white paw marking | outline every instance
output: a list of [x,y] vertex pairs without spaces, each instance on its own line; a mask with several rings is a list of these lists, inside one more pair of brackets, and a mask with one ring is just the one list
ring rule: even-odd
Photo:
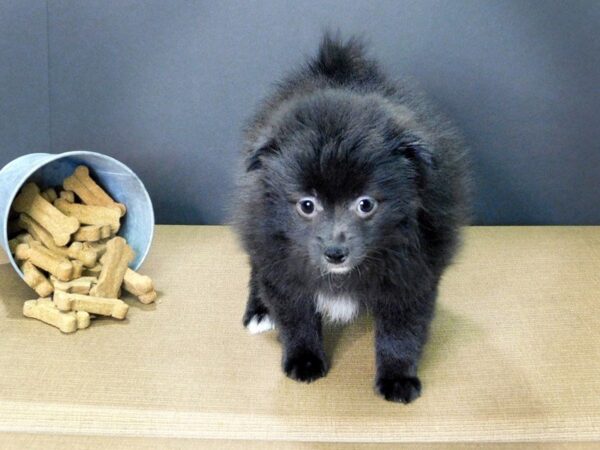
[[354,299],[346,295],[340,296],[332,296],[332,295],[319,292],[316,297],[317,303],[317,309],[328,321],[333,322],[345,323],[350,321],[356,317],[359,311],[359,305]]
[[275,325],[271,319],[269,315],[264,315],[260,320],[255,314],[251,320],[248,324],[246,328],[250,334],[258,334],[269,331],[275,329]]

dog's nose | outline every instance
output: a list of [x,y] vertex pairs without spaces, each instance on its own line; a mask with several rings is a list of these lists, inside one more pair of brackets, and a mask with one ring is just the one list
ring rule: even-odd
[[345,261],[347,257],[349,252],[346,247],[335,246],[331,246],[326,248],[324,252],[325,258],[329,263],[337,264],[341,264]]

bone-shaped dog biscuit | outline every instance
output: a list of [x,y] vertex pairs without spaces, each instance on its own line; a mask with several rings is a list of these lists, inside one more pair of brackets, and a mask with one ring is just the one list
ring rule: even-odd
[[30,233],[23,233],[18,236],[17,237],[18,241],[19,239],[21,243],[25,243],[29,244],[29,243],[37,241]]
[[77,328],[80,329],[84,329],[89,327],[91,323],[91,318],[89,313],[85,311],[76,311]]
[[27,317],[34,318],[41,321],[56,327],[64,333],[71,333],[76,331],[78,327],[76,314],[61,312],[53,303],[50,299],[28,300],[23,304],[23,314]]
[[21,228],[28,231],[32,235],[34,239],[42,243],[47,248],[56,254],[66,258],[68,257],[68,249],[65,247],[60,247],[56,245],[51,234],[37,222],[27,214],[20,214],[18,221]]
[[85,242],[84,244],[84,248],[94,250],[97,254],[100,259],[106,252],[106,245],[109,239],[103,239],[97,242]]
[[97,282],[97,278],[93,277],[81,277],[68,282],[63,282],[59,280],[52,276],[50,280],[55,290],[58,290],[70,293],[82,294],[83,295],[88,295],[91,289],[92,285]]
[[73,236],[73,241],[86,242],[98,242],[104,239],[110,238],[112,234],[112,229],[110,225],[87,225],[81,227]]
[[70,312],[64,312],[59,310],[50,298],[41,298],[37,300],[30,300],[25,302],[23,308],[23,314],[27,317],[34,318],[56,327],[65,333],[71,333],[79,329],[83,329],[89,327],[91,322],[89,313],[84,311]]
[[138,298],[139,301],[144,304],[149,304],[155,302],[158,297],[157,291],[153,290],[145,294],[139,295]]
[[73,240],[83,242],[95,243],[109,238],[111,237],[113,233],[110,225],[89,225],[83,226],[73,235]]
[[114,237],[113,235],[113,231],[110,225],[106,225],[101,227],[101,239],[106,240],[112,237]]
[[10,253],[14,255],[16,250],[17,246],[22,243],[16,238],[9,240],[8,242]]
[[45,190],[40,194],[47,202],[52,203],[58,198],[56,191],[53,188],[49,188]]
[[96,296],[112,298],[117,298],[127,270],[130,263],[134,260],[135,254],[122,237],[115,237],[108,242],[106,252],[101,259],[102,269],[97,284],[91,289],[91,294]]
[[68,260],[57,255],[43,246],[38,242],[34,241],[29,244],[22,244],[18,245],[15,251],[15,257],[19,260],[28,260],[36,267],[50,273],[62,281],[68,281],[72,278],[73,272],[73,264]]
[[52,235],[54,242],[57,246],[64,246],[70,241],[71,235],[79,229],[79,221],[74,217],[68,217],[50,203],[43,199],[40,195],[39,189],[35,183],[28,183],[23,188],[13,203],[14,212],[27,214],[36,221]]
[[148,304],[154,302],[158,296],[154,288],[153,282],[150,277],[139,274],[131,269],[127,269],[123,282],[123,286],[125,290],[138,297],[141,303]]
[[8,241],[10,253],[14,255],[16,251],[18,245],[25,243],[29,243],[35,240],[29,233],[22,233],[12,239]]
[[89,225],[83,226],[73,235],[73,240],[81,242],[95,242],[100,240],[101,238],[102,227],[98,225]]
[[21,265],[21,269],[24,275],[24,280],[28,286],[35,290],[36,293],[41,297],[48,297],[53,293],[54,289],[53,285],[50,282],[30,261],[26,261]]
[[63,292],[58,290],[54,292],[54,302],[58,308],[63,311],[75,310],[80,311],[85,311],[92,314],[111,316],[117,319],[125,319],[129,308],[126,303],[115,298],[106,298],[91,296]]
[[31,249],[28,243],[18,243],[13,253],[16,260],[19,261],[25,261],[29,259]]
[[[86,277],[95,277],[97,278],[100,274],[102,270],[102,266],[101,264],[97,264],[97,265],[91,268],[86,268],[84,271],[82,265],[82,275]],[[76,278],[78,277],[73,277]]]
[[125,273],[123,286],[125,290],[136,296],[142,295],[148,293],[154,289],[153,281],[150,277],[142,275],[128,268]]
[[78,260],[72,260],[71,262],[73,266],[73,274],[71,279],[77,279],[82,277],[84,269],[84,266],[82,262]]
[[67,190],[72,191],[77,194],[86,205],[111,207],[112,206],[117,206],[120,211],[120,216],[122,216],[126,213],[126,209],[125,205],[116,202],[90,177],[89,170],[86,166],[79,166],[71,176],[64,180],[63,187]]
[[71,203],[63,199],[59,199],[54,202],[54,206],[60,211],[68,216],[76,218],[81,224],[90,225],[98,225],[102,226],[109,225],[111,228],[111,232],[116,233],[120,230],[120,210],[114,206],[110,207],[98,206],[94,206]]
[[75,259],[81,261],[83,265],[89,268],[93,267],[97,264],[98,256],[96,251],[90,248],[85,248],[82,242],[75,242],[68,248],[68,254],[71,259]]
[[71,191],[64,191],[64,190],[60,192],[59,198],[63,199],[71,203],[74,203],[75,201],[75,196],[73,192]]

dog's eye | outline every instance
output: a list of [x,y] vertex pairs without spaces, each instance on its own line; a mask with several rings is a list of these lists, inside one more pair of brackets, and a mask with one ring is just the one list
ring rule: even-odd
[[302,216],[307,217],[312,217],[316,214],[317,210],[316,200],[311,197],[307,197],[299,200],[296,206],[298,211]]
[[356,209],[357,213],[360,217],[365,218],[371,216],[375,212],[377,205],[377,201],[371,197],[365,196],[366,197],[361,197],[357,200],[356,205]]

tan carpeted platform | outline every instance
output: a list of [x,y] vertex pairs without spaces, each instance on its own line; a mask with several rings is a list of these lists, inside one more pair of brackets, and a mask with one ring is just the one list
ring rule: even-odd
[[[463,252],[444,278],[431,337],[420,372],[424,387],[424,396],[409,406],[387,403],[373,393],[374,360],[371,323],[365,318],[346,328],[327,329],[326,336],[332,367],[328,377],[308,386],[288,380],[280,371],[280,348],[274,333],[250,337],[241,326],[248,274],[246,259],[227,227],[158,227],[154,247],[143,271],[154,277],[162,296],[158,305],[146,307],[133,301],[127,321],[102,320],[73,335],[63,335],[55,329],[21,315],[22,301],[34,296],[11,269],[4,256],[0,256],[0,433],[0,448],[57,448],[61,446],[89,448],[152,448],[152,441],[161,448],[230,448],[237,439],[242,448],[295,448],[293,442],[314,441],[322,444],[304,444],[299,448],[332,448],[335,442],[375,443],[548,442],[588,441],[578,448],[593,448],[600,439],[600,227],[470,227]],[[290,441],[285,447],[274,443],[252,441]],[[169,441],[168,438],[192,438],[196,440]]]

